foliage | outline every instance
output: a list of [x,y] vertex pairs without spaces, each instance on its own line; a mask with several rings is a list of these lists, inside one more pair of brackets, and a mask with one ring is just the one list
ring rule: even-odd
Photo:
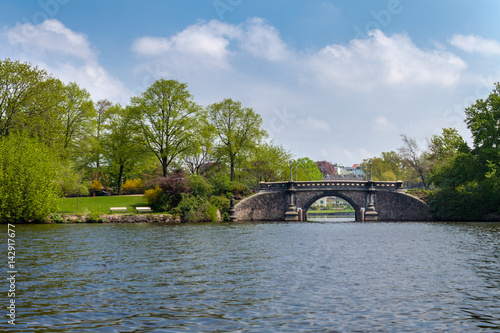
[[159,199],[161,194],[161,190],[158,185],[154,189],[150,189],[146,190],[143,196],[147,201],[149,205],[153,205],[153,206],[157,203]]
[[226,162],[229,163],[230,169],[231,181],[235,180],[235,168],[242,163],[246,154],[257,147],[262,138],[267,136],[266,131],[261,128],[262,124],[262,117],[250,108],[242,107],[241,102],[235,101],[231,99],[225,99],[221,102],[212,104],[207,108],[208,112],[207,120],[219,139],[218,143],[215,150],[217,155]]
[[323,178],[333,175],[337,175],[337,171],[336,171],[334,166],[330,163],[326,161],[317,161],[316,163],[318,167],[318,168],[323,175]]
[[134,193],[140,193],[144,192],[144,186],[143,182],[140,178],[136,178],[134,179],[127,179],[123,185],[122,188],[124,193],[129,193],[127,194]]
[[180,215],[182,221],[187,222],[217,222],[217,209],[218,208],[205,199],[200,199],[193,196],[189,194],[182,194],[182,199],[177,207],[179,211]]
[[222,220],[227,221],[229,221],[230,216],[229,215],[230,203],[230,199],[225,196],[212,196],[210,199],[210,203],[214,206],[219,210],[221,214]]
[[57,180],[60,173],[60,163],[51,149],[34,139],[16,134],[11,134],[0,139],[0,221],[7,222],[19,222],[42,221],[52,212],[57,211],[57,200],[60,192]]
[[151,152],[155,155],[161,164],[163,169],[163,177],[167,176],[169,167],[174,160],[189,148],[191,144],[192,132],[196,118],[195,116],[199,108],[192,100],[192,96],[187,89],[187,84],[172,80],[159,79],[155,82],[144,92],[138,97],[133,97],[131,101],[131,105],[135,119],[142,136],[143,141]]
[[248,187],[248,186],[243,183],[239,182],[233,182],[233,194],[236,200],[237,199],[238,200],[243,198],[249,195],[251,192]]
[[209,178],[209,179],[213,187],[213,195],[218,196],[224,196],[228,198],[230,198],[232,195],[234,187],[229,176],[225,173],[221,172],[219,172],[212,174]]
[[434,137],[431,148],[431,156],[434,163],[431,176],[431,181],[438,186],[439,190],[431,196],[431,206],[435,211],[438,218],[448,220],[476,220],[483,219],[490,215],[500,215],[500,176],[497,171],[500,165],[500,130],[498,125],[500,121],[500,84],[496,82],[495,87],[486,100],[479,99],[472,105],[465,110],[467,126],[473,135],[473,149],[469,148],[463,140],[454,129],[445,129],[442,136]]
[[218,158],[215,154],[215,148],[216,134],[213,130],[212,126],[207,122],[207,112],[201,109],[197,114],[197,121],[193,122],[193,127],[191,133],[191,143],[183,154],[183,161],[184,163],[192,174],[205,174],[208,165],[217,162]]
[[400,136],[402,137],[403,145],[399,149],[400,157],[401,155],[403,165],[405,166],[414,173],[414,177],[423,183],[424,187],[427,188],[428,186],[428,177],[430,165],[427,158],[426,153],[421,151],[415,139],[404,134]]
[[5,136],[13,132],[21,132],[25,135],[35,137],[49,146],[56,147],[60,141],[58,136],[61,132],[59,118],[60,104],[63,98],[63,85],[60,81],[49,76],[47,72],[29,64],[7,59],[0,61],[0,136]]
[[83,172],[75,171],[67,165],[63,165],[59,183],[61,191],[64,196],[72,195],[83,196],[89,195],[89,189],[91,185],[91,181],[86,181],[84,178]]
[[[118,194],[121,193],[122,186],[121,184],[124,173],[129,172],[135,168],[147,163],[147,158],[148,152],[143,144],[138,134],[139,128],[134,124],[132,110],[129,108],[123,108],[118,104],[108,108],[106,112],[107,123],[103,126],[103,131],[101,143],[103,150],[103,156],[106,162],[114,172]],[[134,190],[134,193],[141,192],[140,186]],[[124,186],[123,190],[128,190]]]
[[190,193],[194,196],[198,198],[206,198],[211,194],[213,190],[213,186],[207,181],[205,177],[199,175],[193,174],[188,179],[188,184],[190,191]]
[[51,214],[51,216],[50,217],[53,222],[58,223],[63,223],[64,221],[62,217],[60,215],[56,214]]
[[289,161],[292,157],[291,153],[285,150],[282,145],[275,144],[274,141],[268,142],[270,143],[264,142],[257,146],[251,153],[250,158],[244,169],[245,173],[251,177],[250,181],[256,185],[260,182],[265,182],[282,181],[287,173],[289,166]]
[[98,210],[92,209],[88,215],[87,216],[87,222],[90,223],[102,223],[106,222],[105,218],[101,218],[100,213]]
[[161,189],[161,193],[159,199],[156,203],[152,205],[152,208],[157,211],[168,211],[174,208],[179,204],[182,199],[182,193],[189,193],[190,189],[189,188],[188,181],[185,176],[184,172],[175,172],[177,173],[172,173],[166,177],[160,177],[153,180],[146,184],[146,188],[155,188],[157,187]]
[[94,179],[91,184],[89,188],[90,190],[94,191],[98,191],[103,190],[103,186],[100,180],[98,179]]
[[[297,166],[297,181],[306,181],[323,180],[323,175],[314,161],[307,157],[303,157],[305,158],[300,158],[295,161],[294,165]],[[290,174],[290,170],[288,167],[287,174],[287,180],[289,180]],[[296,172],[293,168],[292,173]],[[295,177],[292,178],[295,180]]]

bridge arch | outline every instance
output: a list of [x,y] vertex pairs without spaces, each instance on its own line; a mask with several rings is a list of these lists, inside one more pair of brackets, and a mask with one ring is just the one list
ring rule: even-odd
[[307,213],[312,204],[321,198],[334,196],[342,199],[349,203],[353,208],[355,212],[355,221],[361,221],[361,208],[360,203],[351,197],[339,191],[332,190],[334,191],[323,191],[320,193],[314,193],[310,198],[306,199],[304,198],[305,201],[302,208],[304,221],[305,219],[306,221]]

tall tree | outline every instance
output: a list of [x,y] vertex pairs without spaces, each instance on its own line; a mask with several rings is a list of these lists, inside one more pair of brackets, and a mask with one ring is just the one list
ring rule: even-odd
[[21,131],[27,133],[32,136],[36,136],[51,144],[55,144],[60,141],[56,136],[59,123],[56,121],[58,113],[58,106],[61,100],[62,83],[48,75],[45,70],[42,70],[27,63],[6,59],[0,61],[0,136],[8,135],[12,131]]
[[148,152],[142,142],[138,134],[137,128],[132,120],[132,114],[130,109],[126,109],[118,104],[107,109],[107,115],[108,121],[104,127],[104,131],[102,139],[102,144],[104,156],[109,162],[111,168],[115,169],[118,194],[121,192],[122,179],[125,172],[130,170],[142,162],[146,156]]
[[187,88],[187,84],[172,80],[160,79],[153,83],[141,96],[132,98],[131,105],[134,110],[136,122],[139,126],[144,142],[148,148],[157,158],[162,166],[163,172],[163,176],[167,176],[169,166],[185,151],[189,148],[190,144],[191,134],[196,118],[195,116],[199,108],[192,100],[193,98]]
[[99,168],[100,166],[100,159],[103,152],[101,145],[101,132],[106,119],[106,111],[113,105],[110,101],[106,99],[102,99],[104,100],[99,100],[96,104],[96,111],[97,119],[96,128],[97,132],[96,137],[96,141],[93,149],[96,161],[96,167]]
[[[303,157],[296,160],[293,164],[293,166],[297,166],[297,181],[306,181],[323,180],[323,175],[314,161],[307,157]],[[289,178],[290,173],[288,170],[287,174]],[[294,169],[291,171],[295,173]]]
[[405,165],[415,172],[415,174],[425,187],[426,189],[428,186],[427,180],[429,168],[429,164],[424,152],[421,151],[415,139],[403,134],[401,136],[404,145],[399,148],[399,152]]
[[198,114],[198,121],[193,124],[193,128],[191,132],[191,144],[187,150],[183,154],[183,159],[184,163],[192,174],[204,174],[207,170],[207,165],[213,165],[219,160],[215,154],[215,143],[217,136],[212,127],[206,120],[206,112],[200,111]]
[[217,148],[218,154],[226,159],[230,166],[231,181],[235,180],[235,169],[236,165],[242,158],[246,154],[256,147],[263,137],[267,136],[266,131],[261,128],[262,122],[262,117],[250,108],[242,107],[241,102],[235,101],[231,99],[225,99],[221,102],[212,104],[208,107],[208,120],[218,137],[219,141]]
[[282,145],[275,144],[273,140],[270,142],[263,142],[251,153],[250,158],[244,171],[253,177],[256,182],[265,182],[280,181],[284,179],[288,173],[289,167],[289,161],[292,156],[290,152],[285,149]]
[[62,125],[62,140],[63,146],[67,153],[76,160],[79,160],[79,164],[84,164],[87,159],[93,143],[91,135],[93,133],[94,125],[93,121],[96,113],[90,94],[86,89],[81,88],[75,83],[70,83],[64,87],[64,98],[60,106],[61,108],[60,121]]

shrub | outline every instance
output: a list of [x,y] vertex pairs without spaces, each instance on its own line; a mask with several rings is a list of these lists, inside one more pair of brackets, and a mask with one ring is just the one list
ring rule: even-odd
[[122,186],[123,193],[127,194],[138,193],[143,193],[144,191],[144,185],[141,179],[139,178],[135,178],[137,179],[127,179],[123,185]]
[[92,210],[88,215],[87,218],[87,222],[92,223],[102,223],[106,221],[105,219],[100,217],[100,213],[96,210]]
[[188,187],[189,185],[190,193],[192,194],[196,197],[201,198],[205,198],[209,196],[212,192],[213,191],[213,187],[205,178],[205,177],[198,175],[191,175],[189,178]]
[[100,180],[98,179],[94,179],[91,184],[89,189],[92,191],[98,191],[103,190],[103,186]]
[[29,137],[11,133],[9,136],[0,138],[0,222],[17,222],[44,221],[51,212],[57,211],[57,202],[60,192],[58,181],[61,173],[60,161],[56,158],[58,154],[52,151],[45,145]]
[[147,201],[150,206],[154,206],[158,201],[160,197],[161,193],[161,190],[158,185],[156,188],[146,190],[143,196]]
[[230,179],[229,175],[228,175],[224,173],[220,172],[215,174],[209,178],[213,186],[213,194],[217,196],[221,196],[221,195],[225,196],[229,198],[232,196],[233,186],[233,185]]
[[219,210],[221,214],[222,220],[227,221],[229,221],[229,219],[230,199],[225,196],[214,196],[210,198],[210,203]]
[[182,199],[178,206],[176,210],[181,218],[182,222],[217,222],[217,207],[216,207],[208,201],[203,199],[199,199],[189,194],[183,194]]
[[52,214],[51,217],[52,221],[56,223],[63,223],[64,221],[62,217],[57,214]]
[[250,193],[249,187],[245,185],[245,184],[237,182],[234,182],[233,185],[233,193],[236,199],[238,200],[243,198],[244,197],[249,195]]
[[157,187],[161,189],[161,192],[157,202],[153,205],[153,209],[158,211],[162,210],[164,211],[168,211],[176,207],[181,202],[183,193],[189,193],[189,188],[187,179],[185,177],[184,172],[177,172],[171,174],[166,177],[159,177],[149,182],[146,186],[148,188],[155,188]]

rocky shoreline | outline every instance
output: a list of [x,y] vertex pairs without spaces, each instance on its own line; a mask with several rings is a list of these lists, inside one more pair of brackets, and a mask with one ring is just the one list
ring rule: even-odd
[[182,222],[179,216],[175,217],[169,214],[134,214],[129,215],[125,214],[121,215],[113,214],[115,215],[101,215],[98,220],[91,219],[89,216],[83,215],[54,215],[48,219],[47,223],[154,223],[177,224]]

